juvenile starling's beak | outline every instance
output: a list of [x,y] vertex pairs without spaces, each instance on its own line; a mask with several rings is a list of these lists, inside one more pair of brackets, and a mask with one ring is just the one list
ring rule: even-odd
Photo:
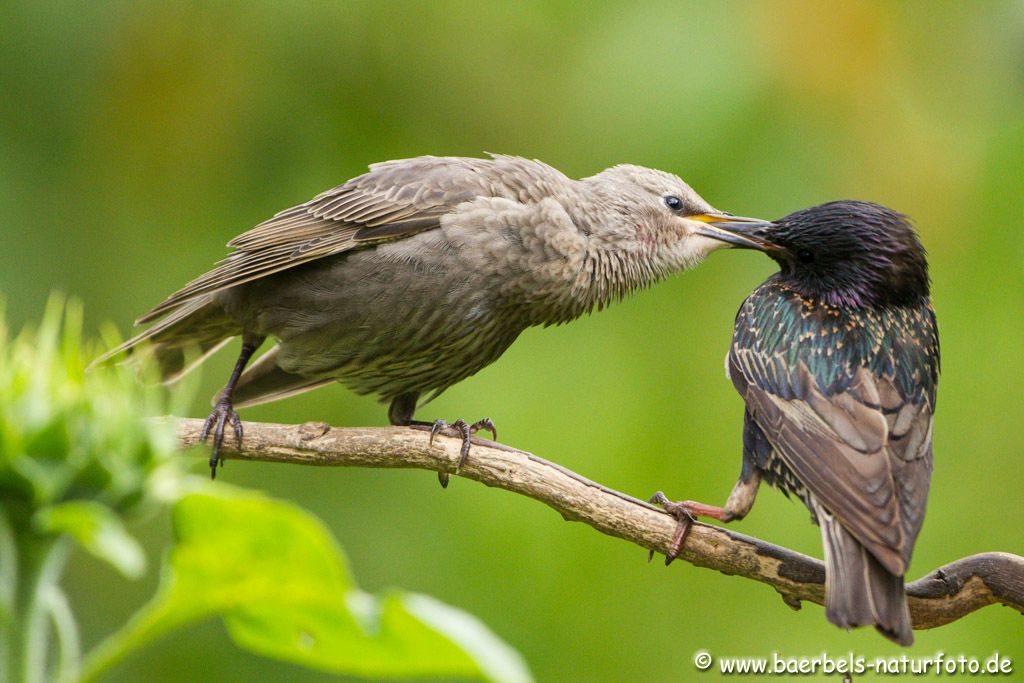
[[771,222],[761,219],[735,216],[719,213],[706,213],[687,216],[687,219],[705,224],[698,229],[695,233],[724,242],[739,248],[757,249],[764,251],[770,244],[760,236],[764,229],[775,225]]

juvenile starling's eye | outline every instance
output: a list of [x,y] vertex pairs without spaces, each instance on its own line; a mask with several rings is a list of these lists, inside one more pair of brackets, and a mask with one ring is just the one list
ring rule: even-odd
[[806,249],[802,249],[797,252],[797,259],[803,263],[810,263],[814,261],[814,254],[810,251]]
[[668,208],[674,211],[678,211],[682,209],[683,205],[682,200],[678,197],[672,195],[664,197],[664,202]]

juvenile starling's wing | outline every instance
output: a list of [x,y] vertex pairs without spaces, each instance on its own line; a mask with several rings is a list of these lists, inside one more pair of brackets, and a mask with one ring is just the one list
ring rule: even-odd
[[452,157],[423,157],[373,164],[367,173],[321,194],[304,204],[285,210],[228,243],[236,250],[210,271],[194,280],[138,319],[137,324],[148,322],[199,296],[230,287],[311,261],[385,240],[396,239],[440,226],[441,218],[459,204],[483,196],[499,196],[520,201],[531,200],[569,180],[560,172],[540,162],[514,157],[494,155],[492,159]]
[[903,575],[922,519],[931,463],[931,421],[938,364],[938,349],[930,309],[918,313],[913,325],[902,319],[850,325],[821,309],[809,308],[786,297],[753,294],[739,311],[729,363],[730,376],[758,425],[800,483],[894,575]]

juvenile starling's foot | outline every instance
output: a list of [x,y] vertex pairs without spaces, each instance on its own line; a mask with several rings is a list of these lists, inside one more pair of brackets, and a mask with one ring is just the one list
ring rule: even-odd
[[[491,433],[492,441],[497,439],[496,427],[490,418],[484,418],[471,425],[460,419],[451,424],[439,419],[431,423],[412,423],[414,427],[425,428],[429,425],[430,433],[430,445],[438,433],[462,439],[459,460],[454,471],[457,474],[468,458],[471,445],[471,436],[477,432],[483,430]],[[449,484],[450,473],[444,472],[438,472],[438,479],[443,489]]]
[[215,479],[218,464],[222,464],[223,460],[218,455],[223,442],[225,425],[230,422],[233,429],[237,444],[241,446],[243,435],[243,428],[239,414],[235,411],[230,398],[222,397],[216,403],[213,410],[206,420],[200,435],[200,441],[205,442],[209,435],[211,428],[213,428],[213,443],[209,463],[211,470],[211,479]]

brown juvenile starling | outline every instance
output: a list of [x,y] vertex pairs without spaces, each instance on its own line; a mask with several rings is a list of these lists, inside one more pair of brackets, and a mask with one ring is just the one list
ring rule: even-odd
[[904,575],[923,520],[932,467],[932,427],[940,360],[937,327],[930,299],[926,254],[906,217],[877,204],[842,200],[797,212],[774,223],[716,224],[735,234],[738,246],[750,247],[752,241],[781,267],[746,299],[737,315],[726,371],[746,404],[741,475],[723,509],[694,502],[670,503],[659,491],[653,499],[681,519],[672,560],[684,539],[692,514],[727,521],[743,518],[752,507],[761,480],[803,500],[822,530],[826,569],[826,617],[842,628],[870,625],[903,646],[913,642],[911,622],[904,593]]
[[[726,219],[674,174],[623,164],[578,181],[539,161],[494,154],[491,158],[424,157],[374,164],[367,173],[279,214],[232,240],[233,254],[138,319],[137,324],[160,321],[103,357],[108,359],[145,341],[165,381],[173,381],[236,335],[243,339],[239,358],[205,425],[204,438],[212,430],[211,474],[215,473],[225,426],[230,423],[239,442],[243,431],[235,408],[275,400],[338,381],[360,394],[374,394],[389,405],[388,418],[393,425],[429,425],[454,432],[463,439],[462,462],[468,453],[470,434],[482,428],[494,431],[491,421],[421,423],[412,419],[421,396],[433,397],[496,360],[526,327],[567,322],[696,263],[724,242],[710,238],[719,231],[709,223]],[[250,357],[269,336],[277,343],[246,370]]]

